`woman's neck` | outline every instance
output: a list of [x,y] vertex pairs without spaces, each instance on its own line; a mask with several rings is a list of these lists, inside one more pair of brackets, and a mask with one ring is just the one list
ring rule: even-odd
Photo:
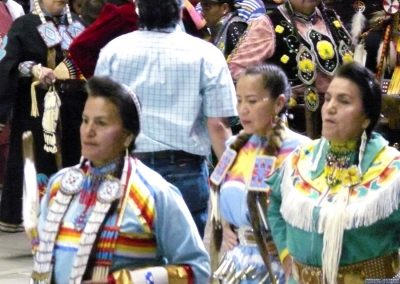
[[340,142],[334,142],[330,141],[329,143],[331,152],[340,153],[346,153],[356,151],[358,146],[359,142],[358,140],[348,140],[350,141]]

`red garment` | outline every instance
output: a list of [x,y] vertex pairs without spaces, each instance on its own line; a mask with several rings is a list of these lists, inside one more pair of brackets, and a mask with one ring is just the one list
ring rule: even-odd
[[13,20],[5,4],[0,0],[0,38],[3,38],[7,33],[13,21]]
[[93,74],[100,51],[109,41],[123,34],[136,30],[138,26],[138,17],[135,11],[135,4],[130,2],[119,6],[113,5],[115,4],[106,3],[95,22],[90,25],[77,37],[73,41],[69,49],[71,59],[79,68],[86,78],[90,78]]

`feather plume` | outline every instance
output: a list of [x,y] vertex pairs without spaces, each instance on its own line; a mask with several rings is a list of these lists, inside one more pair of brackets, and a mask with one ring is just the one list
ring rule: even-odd
[[360,9],[358,12],[356,12],[352,18],[351,30],[351,34],[353,42],[353,44],[357,44],[360,36],[366,26],[367,21],[365,16],[364,15]]
[[31,241],[32,246],[32,250],[35,251],[37,247],[38,243],[38,236],[37,227],[38,223],[39,203],[39,195],[36,176],[36,171],[34,163],[33,150],[33,137],[31,131],[23,132],[22,141],[23,139],[24,170],[23,200],[23,222],[25,230],[28,236]]

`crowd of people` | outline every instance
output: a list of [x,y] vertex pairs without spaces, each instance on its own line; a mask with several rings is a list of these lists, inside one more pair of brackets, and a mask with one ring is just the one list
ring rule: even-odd
[[[360,28],[357,36],[333,9],[332,1],[314,0],[139,0],[77,1],[33,0],[26,15],[14,0],[0,2],[0,55],[0,181],[2,185],[0,205],[0,231],[12,233],[27,230],[32,243],[33,261],[32,283],[298,283],[361,284],[367,279],[400,279],[399,242],[400,191],[399,182],[400,152],[389,144],[377,127],[381,122],[382,110],[381,65],[371,71],[371,62],[357,62]],[[22,137],[28,130],[33,134],[34,182],[27,178]],[[38,200],[24,200],[24,206],[39,207],[29,215],[23,214],[23,188],[37,187]],[[375,54],[385,53],[387,38],[383,34],[384,47]],[[362,12],[362,3],[356,2],[356,12]]]

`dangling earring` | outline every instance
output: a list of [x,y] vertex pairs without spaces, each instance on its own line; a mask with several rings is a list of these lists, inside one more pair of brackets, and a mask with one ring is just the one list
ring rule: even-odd
[[363,133],[362,133],[360,146],[359,151],[359,160],[358,169],[361,176],[362,171],[361,170],[361,166],[364,155],[367,142],[368,137],[366,133],[366,130],[364,129]]
[[125,158],[128,158],[129,156],[129,150],[127,146],[125,149]]

